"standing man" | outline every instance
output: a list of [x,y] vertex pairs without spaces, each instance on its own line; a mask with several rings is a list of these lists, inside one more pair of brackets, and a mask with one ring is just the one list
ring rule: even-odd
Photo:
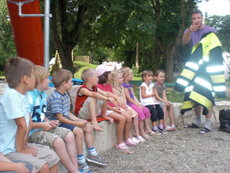
[[181,110],[182,115],[186,111],[192,109],[194,106],[194,110],[196,117],[195,122],[187,126],[189,128],[201,128],[201,106],[203,106],[203,114],[206,115],[206,121],[204,126],[199,133],[203,134],[207,133],[211,131],[211,122],[212,108],[215,103],[214,100],[214,91],[218,97],[224,96],[225,87],[223,82],[225,82],[223,68],[223,61],[222,57],[221,44],[219,40],[215,34],[216,30],[213,28],[203,24],[203,15],[200,10],[196,9],[192,13],[191,19],[192,23],[189,28],[186,29],[183,36],[182,41],[184,45],[188,44],[191,49],[192,47],[191,55],[190,59],[186,63],[184,69],[178,78],[176,83],[175,90],[185,92],[185,98]]

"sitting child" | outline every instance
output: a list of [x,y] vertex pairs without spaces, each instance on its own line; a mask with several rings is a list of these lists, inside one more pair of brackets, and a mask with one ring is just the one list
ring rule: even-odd
[[[131,118],[129,118],[130,120],[128,121],[125,116],[129,114],[128,113],[124,111],[122,113],[121,110],[120,111],[119,106],[115,106],[113,103],[109,102],[107,102],[107,116],[115,120],[116,123],[117,121],[117,143],[115,146],[116,148],[124,151],[127,153],[133,153],[133,150],[132,152],[124,141],[125,139],[125,141],[129,139],[129,136],[126,134],[130,134],[130,130]],[[96,69],[97,75],[99,78],[98,84],[97,87],[104,91],[108,92],[113,93],[112,87],[110,83],[109,83],[111,80],[111,71],[115,68],[113,68],[110,66],[103,65],[99,65]],[[124,140],[124,136],[125,134],[125,138]]]
[[[156,97],[160,102],[164,112],[164,126],[167,131],[174,131],[175,129],[174,114],[174,110],[173,106],[170,101],[168,101],[166,93],[166,87],[164,83],[165,79],[165,75],[164,71],[158,69],[155,75],[156,81],[154,84],[154,88],[156,93]],[[170,119],[170,125],[167,124],[168,119],[168,115]]]
[[[70,112],[70,108],[71,104],[69,95],[68,95],[67,91],[71,89],[73,84],[72,81],[72,73],[68,70],[64,69],[60,69],[55,71],[52,77],[52,80],[56,88],[52,93],[47,99],[47,110],[46,114],[49,119],[54,120],[59,120],[60,124],[59,127],[63,127],[71,130],[74,134],[76,139],[77,151],[77,158],[79,166],[80,172],[85,172],[89,173],[91,172],[88,165],[86,161],[97,164],[98,165],[105,166],[108,164],[98,155],[94,146],[94,141],[93,130],[92,125],[85,120],[78,118]],[[86,160],[83,153],[83,142],[84,138],[88,151],[88,155]]]
[[[132,80],[133,76],[132,71],[130,68],[126,67],[122,68],[122,69],[124,80],[123,85],[125,89],[125,94],[127,101],[128,105],[138,113],[139,123],[140,133],[142,137],[146,139],[148,138],[148,134],[150,135],[154,135],[150,127],[149,116],[150,118],[150,113],[149,109],[141,104],[137,99],[134,94],[132,86],[129,82]],[[144,124],[145,122],[146,132],[144,129]]]
[[46,173],[48,172],[57,173],[58,171],[57,163],[59,162],[59,159],[55,152],[46,147],[34,144],[30,144],[27,142],[28,132],[30,128],[31,123],[30,122],[31,118],[29,109],[28,96],[27,92],[33,90],[35,85],[34,68],[34,64],[28,60],[23,58],[16,57],[16,58],[9,59],[4,69],[6,80],[9,86],[1,97],[0,102],[0,152],[5,155],[8,159],[12,160],[16,160],[28,162],[33,165],[36,170],[40,173]]
[[35,68],[36,88],[32,91],[29,92],[29,100],[31,108],[32,120],[33,121],[32,126],[33,130],[31,130],[29,137],[27,141],[37,143],[43,145],[47,145],[54,149],[58,156],[59,156],[62,163],[68,171],[70,173],[74,173],[78,172],[78,167],[76,159],[76,145],[74,136],[72,132],[68,129],[61,127],[57,127],[59,123],[58,120],[50,120],[45,117],[46,105],[46,98],[47,96],[45,92],[48,88],[50,80],[48,78],[49,74],[48,70],[44,67],[36,65]]
[[101,89],[97,88],[98,80],[98,78],[95,70],[91,69],[87,69],[82,72],[82,73],[81,77],[84,83],[78,90],[75,105],[75,114],[80,118],[91,121],[94,129],[99,131],[103,131],[102,129],[98,123],[97,119],[98,117],[102,117],[104,119],[108,119],[112,124],[113,120],[113,119],[107,116],[106,112],[107,108],[107,103],[106,105],[105,101],[115,102],[114,98],[118,101],[116,96],[113,94],[109,92],[102,91]]

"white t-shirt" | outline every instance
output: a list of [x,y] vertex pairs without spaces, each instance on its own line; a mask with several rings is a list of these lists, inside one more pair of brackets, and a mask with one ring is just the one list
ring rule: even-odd
[[15,90],[16,89],[7,88],[3,95],[1,96],[0,101],[0,152],[1,152],[5,155],[16,151],[16,147],[15,144],[16,138],[17,126],[15,120],[16,119],[24,116],[27,124],[27,129],[29,125],[30,116],[29,113],[29,104],[27,99],[27,95],[23,95]]
[[144,106],[151,105],[155,105],[160,103],[156,100],[155,96],[143,98],[141,95],[141,87],[145,87],[146,88],[145,93],[145,94],[149,95],[153,93],[153,89],[154,85],[155,84],[151,83],[148,85],[144,82],[140,85],[139,89],[140,97],[140,101]]

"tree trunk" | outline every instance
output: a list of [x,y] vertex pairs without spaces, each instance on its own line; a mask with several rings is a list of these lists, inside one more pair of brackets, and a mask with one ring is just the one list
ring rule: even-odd
[[138,72],[139,70],[139,66],[140,68],[139,63],[139,43],[136,43],[136,60],[135,65]]

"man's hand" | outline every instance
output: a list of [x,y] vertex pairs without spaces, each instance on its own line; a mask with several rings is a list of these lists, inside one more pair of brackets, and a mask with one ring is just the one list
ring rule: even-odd
[[193,32],[198,30],[200,26],[197,24],[196,23],[192,23],[189,28],[189,31],[192,32]]

